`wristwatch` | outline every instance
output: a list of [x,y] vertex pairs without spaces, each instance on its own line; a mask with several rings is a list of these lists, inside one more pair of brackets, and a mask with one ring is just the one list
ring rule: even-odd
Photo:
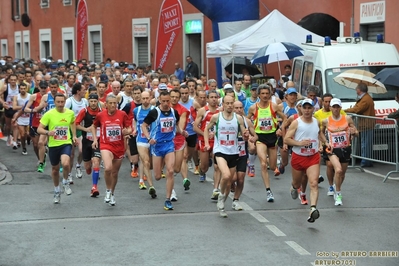
[[150,142],[151,138],[149,137],[147,138],[148,144]]

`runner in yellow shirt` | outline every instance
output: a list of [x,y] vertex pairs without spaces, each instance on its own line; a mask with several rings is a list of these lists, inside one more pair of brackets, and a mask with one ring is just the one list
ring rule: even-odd
[[49,136],[48,140],[49,156],[52,167],[52,177],[55,189],[54,198],[54,203],[59,204],[60,202],[59,171],[60,163],[64,169],[63,174],[63,183],[64,193],[67,195],[71,195],[72,191],[71,191],[68,179],[68,175],[70,167],[70,158],[72,149],[72,145],[77,143],[76,133],[75,116],[72,110],[64,108],[66,99],[65,94],[57,93],[54,98],[55,107],[44,114],[40,121],[37,131],[40,134]]

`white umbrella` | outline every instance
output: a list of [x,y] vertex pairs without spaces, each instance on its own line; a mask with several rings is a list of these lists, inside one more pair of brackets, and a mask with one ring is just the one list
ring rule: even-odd
[[368,92],[378,94],[382,94],[387,92],[387,91],[383,83],[374,78],[375,74],[365,70],[359,69],[352,69],[344,72],[335,77],[334,81],[341,85],[355,90],[359,83],[365,83],[368,87]]

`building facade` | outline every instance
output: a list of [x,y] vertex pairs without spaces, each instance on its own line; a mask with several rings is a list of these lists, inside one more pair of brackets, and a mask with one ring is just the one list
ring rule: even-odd
[[[1,0],[0,5],[0,56],[10,55],[15,58],[31,58],[35,60],[51,56],[56,60],[60,59],[63,61],[76,59],[76,12],[78,0]],[[114,59],[118,61],[134,62],[138,65],[154,62],[157,28],[162,0],[135,1],[117,0],[86,0],[88,11],[88,29],[83,47],[83,57],[90,61],[101,62],[108,58]],[[286,16],[296,23],[306,16],[312,13],[327,13],[346,25],[343,28],[346,37],[354,31],[360,31],[364,39],[374,40],[376,33],[384,34],[385,41],[393,43],[399,47],[399,38],[395,31],[399,23],[394,17],[399,9],[399,1],[395,0],[378,1],[356,0],[318,0],[298,0],[294,1],[286,0],[273,1],[269,0],[261,0],[259,4],[259,18],[263,18],[276,8]],[[206,60],[206,43],[213,41],[212,28],[212,22],[186,0],[181,0],[183,12],[182,28],[164,66],[164,73],[173,73],[175,62],[179,63],[184,69],[186,56],[190,55],[199,66],[200,72],[209,73],[209,77],[214,77],[215,69],[215,59]],[[270,72],[279,73],[273,70]]]

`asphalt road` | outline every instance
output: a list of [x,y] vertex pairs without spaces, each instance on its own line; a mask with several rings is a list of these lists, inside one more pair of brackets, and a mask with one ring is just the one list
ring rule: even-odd
[[[231,199],[227,200],[226,207],[229,217],[225,219],[219,217],[215,202],[210,199],[212,192],[211,170],[205,183],[198,183],[198,177],[190,173],[191,185],[189,192],[184,192],[180,174],[175,177],[175,189],[178,195],[173,211],[164,211],[163,206],[165,195],[165,179],[155,182],[158,199],[151,199],[147,191],[138,190],[138,179],[131,179],[128,161],[124,161],[115,194],[117,204],[114,208],[103,203],[104,190],[104,178],[99,181],[100,198],[90,198],[91,177],[84,174],[83,179],[74,179],[73,192],[71,196],[62,195],[61,204],[53,205],[53,188],[48,165],[43,174],[35,172],[36,160],[31,146],[26,157],[20,154],[21,150],[14,151],[1,142],[0,162],[8,168],[9,173],[2,171],[9,178],[0,182],[0,234],[0,265],[200,265],[340,265],[399,266],[399,181],[392,179],[382,184],[382,177],[352,169],[348,170],[343,188],[343,206],[336,207],[331,196],[327,196],[327,181],[321,183],[318,207],[321,217],[313,224],[306,222],[309,206],[302,206],[298,200],[292,200],[289,192],[291,177],[289,166],[284,174],[277,178],[271,176],[271,185],[275,198],[275,203],[268,203],[258,164],[256,164],[256,178],[246,178],[244,192],[240,200],[245,209],[239,212],[231,210]],[[383,171],[386,166],[376,164],[373,170]],[[374,251],[392,251],[395,253],[374,253]]]

